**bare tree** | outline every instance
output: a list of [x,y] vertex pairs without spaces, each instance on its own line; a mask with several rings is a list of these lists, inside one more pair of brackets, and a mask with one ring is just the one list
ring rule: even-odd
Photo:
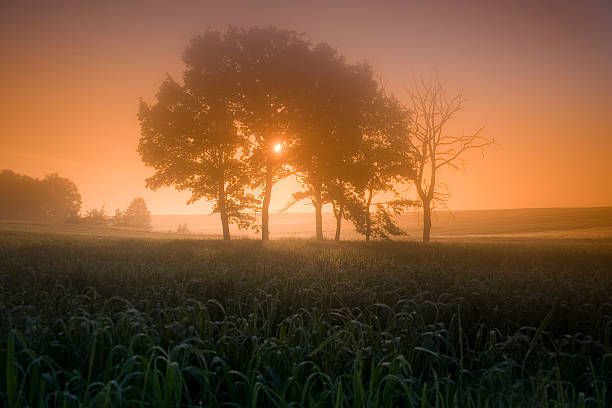
[[411,125],[411,142],[415,157],[416,176],[414,181],[423,211],[423,242],[429,242],[431,227],[431,213],[436,204],[446,207],[447,195],[445,185],[438,180],[438,171],[444,167],[459,169],[465,165],[465,161],[462,156],[466,151],[479,148],[484,152],[484,148],[495,141],[482,135],[483,126],[472,134],[463,134],[459,136],[450,136],[445,134],[445,128],[447,124],[463,107],[466,100],[460,92],[452,96],[448,95],[441,81],[436,76],[428,80],[415,81],[414,89],[407,89],[410,99],[413,118]]

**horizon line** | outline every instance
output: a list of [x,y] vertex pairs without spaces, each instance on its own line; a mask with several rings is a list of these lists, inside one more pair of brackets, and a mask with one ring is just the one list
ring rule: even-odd
[[[524,207],[502,208],[474,209],[441,210],[434,210],[431,212],[440,213],[448,213],[474,211],[495,211],[518,210],[538,210],[571,209],[597,209],[612,208],[612,204],[608,205],[584,206],[569,206],[547,207]],[[151,215],[159,216],[180,215],[194,215],[192,216],[201,215],[216,215],[219,213],[153,213],[152,211]],[[280,211],[270,211],[270,214],[314,214],[314,211]],[[323,211],[323,214],[333,214],[333,212],[327,211]],[[409,211],[401,215],[413,213]],[[261,214],[259,211],[255,214]]]

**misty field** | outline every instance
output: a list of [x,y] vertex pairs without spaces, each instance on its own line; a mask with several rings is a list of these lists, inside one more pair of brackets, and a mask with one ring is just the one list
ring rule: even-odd
[[362,407],[499,407],[530,406],[609,407],[612,403],[612,240],[440,243],[424,245],[412,242],[317,242],[305,240],[237,241],[227,242],[148,235],[85,234],[70,230],[55,234],[14,224],[0,231],[0,406],[103,407],[263,406]]

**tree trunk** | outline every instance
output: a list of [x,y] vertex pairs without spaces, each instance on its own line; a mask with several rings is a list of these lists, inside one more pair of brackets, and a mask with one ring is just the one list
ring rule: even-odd
[[263,202],[262,209],[262,240],[269,240],[269,207],[271,198],[271,194],[273,183],[273,168],[271,163],[268,163],[266,170],[266,178],[265,182]]
[[340,239],[341,227],[341,223],[343,216],[343,205],[341,204],[340,203],[337,213],[335,214],[336,218],[336,226],[335,241],[339,241]]
[[223,239],[226,240],[230,240],[229,221],[227,212],[224,209],[220,214],[223,232]]
[[371,232],[371,223],[370,208],[373,194],[372,189],[370,189],[367,201],[366,208],[366,242],[370,242]]
[[316,240],[323,241],[322,222],[322,205],[321,188],[315,190],[316,195],[314,205],[315,209],[316,227]]
[[423,213],[424,217],[423,232],[423,242],[426,243],[430,241],[431,221],[431,212],[430,201],[428,200],[423,200]]
[[224,182],[219,184],[219,191],[218,204],[221,221],[222,225],[223,235],[223,240],[230,240],[229,222],[229,218],[227,212],[225,196]]

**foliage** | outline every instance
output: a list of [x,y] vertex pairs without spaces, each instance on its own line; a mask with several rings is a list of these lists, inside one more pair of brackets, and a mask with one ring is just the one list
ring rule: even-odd
[[[346,200],[347,208],[344,216],[353,222],[357,231],[365,236],[367,242],[372,237],[387,238],[391,235],[405,235],[392,218],[415,204],[413,201],[399,198],[398,186],[410,183],[415,177],[414,153],[410,141],[410,113],[392,96],[388,96],[381,89],[368,110],[362,124],[362,141],[352,166],[351,178],[353,194]],[[390,192],[397,198],[384,202],[372,203],[373,198],[380,194]],[[376,210],[374,216],[370,215],[370,208],[374,203]]]
[[406,212],[407,208],[418,206],[418,202],[411,200],[403,199],[391,200],[374,204],[375,210],[374,214],[370,214],[368,209],[371,205],[365,205],[362,201],[354,199],[347,201],[347,218],[350,219],[355,227],[357,233],[364,235],[366,239],[375,238],[389,239],[393,236],[404,236],[408,234],[398,226],[394,218]]
[[124,211],[117,209],[114,216],[111,218],[110,223],[116,226],[120,226],[147,230],[151,230],[151,214],[147,207],[145,200],[140,197],[136,197],[130,204],[128,208]]
[[78,220],[78,223],[95,226],[99,226],[108,225],[110,221],[103,206],[99,209],[94,208],[87,211],[85,215]]
[[20,220],[54,222],[60,222],[77,217],[81,206],[81,197],[75,184],[67,178],[63,178],[55,173],[47,175],[42,179],[36,179],[25,175],[21,175],[9,170],[1,170],[0,175],[0,218]]
[[283,150],[275,152],[275,145],[286,146],[294,135],[290,135],[290,120],[299,106],[295,101],[304,80],[301,73],[310,54],[310,44],[299,34],[293,31],[267,27],[268,28],[230,29],[226,35],[226,39],[236,50],[230,58],[234,56],[234,76],[240,84],[240,91],[236,100],[241,132],[248,136],[249,143],[248,170],[251,187],[261,189],[261,231],[263,240],[269,239],[269,207],[273,184],[290,174]]
[[182,233],[187,234],[185,233],[190,233],[190,230],[187,224],[185,223],[183,224],[178,224],[176,232],[178,233]]
[[481,244],[422,244],[397,242],[351,243],[318,243],[297,240],[275,241],[264,244],[252,241],[158,240],[3,234],[0,238],[0,304],[0,406],[124,406],[193,406],[479,407],[504,406],[601,407],[612,405],[612,309],[612,255],[609,242],[559,245]]
[[141,101],[138,117],[141,125],[141,137],[138,149],[143,161],[157,172],[146,181],[148,187],[155,189],[164,186],[173,186],[180,190],[190,190],[192,194],[189,204],[204,198],[215,202],[213,212],[220,213],[225,238],[229,240],[229,223],[235,222],[240,228],[246,228],[254,223],[254,216],[249,214],[256,206],[259,201],[248,192],[249,178],[244,160],[248,152],[248,140],[239,130],[236,121],[238,117],[234,104],[236,92],[231,59],[226,57],[234,52],[231,46],[218,32],[209,32],[204,35],[193,38],[184,53],[185,70],[183,85],[169,77],[163,82],[156,97],[157,101],[153,106]]
[[[273,184],[293,172],[303,187],[301,194],[309,198],[315,207],[317,239],[322,239],[322,205],[332,203],[338,220],[337,240],[342,218],[354,219],[345,210],[348,200],[361,200],[367,215],[366,236],[371,236],[370,205],[372,194],[394,191],[393,183],[402,183],[413,179],[412,155],[408,141],[409,116],[396,99],[386,94],[375,78],[372,68],[367,62],[349,64],[339,52],[326,43],[312,43],[296,32],[271,27],[244,29],[231,27],[227,32],[209,31],[192,39],[184,53],[185,70],[182,85],[169,77],[161,86],[154,106],[141,102],[139,117],[141,128],[139,151],[144,162],[157,172],[146,181],[149,188],[171,186],[192,191],[192,202],[202,198],[215,202],[214,212],[220,212],[224,238],[229,239],[228,222],[236,222],[239,226],[259,228],[252,213],[260,210],[262,239],[269,239],[269,207]],[[259,190],[259,201],[252,190]]]
[[[304,189],[294,195],[292,205],[298,197],[311,199],[316,211],[320,213],[323,203],[330,203],[338,220],[335,239],[339,239],[341,218],[356,220],[356,211],[365,216],[368,226],[372,221],[369,214],[372,195],[383,192],[395,191],[394,185],[410,181],[414,176],[411,147],[408,142],[409,130],[409,114],[393,96],[387,95],[375,79],[371,66],[366,63],[348,64],[341,55],[323,42],[314,47],[311,68],[306,68],[304,87],[297,103],[299,107],[291,122],[295,135],[289,150],[292,166]],[[370,225],[362,231],[368,238],[372,235]]]

